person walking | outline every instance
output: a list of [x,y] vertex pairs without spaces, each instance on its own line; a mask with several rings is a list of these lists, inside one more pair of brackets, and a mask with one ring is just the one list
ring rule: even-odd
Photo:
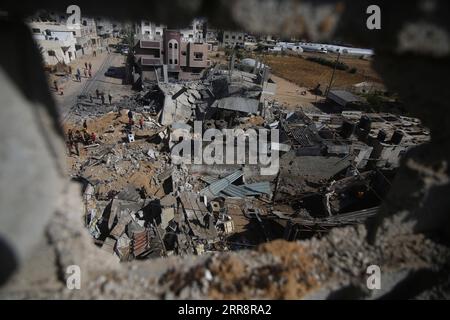
[[77,78],[80,83],[81,81],[81,73],[79,68],[77,68]]
[[101,96],[102,106],[105,102],[105,98],[103,94]]
[[85,63],[84,66],[85,64],[85,69],[88,69],[88,63],[86,61]]
[[112,102],[112,97],[110,93],[108,95],[109,103],[111,106]]
[[83,126],[84,130],[87,130],[87,122],[85,119],[83,122]]
[[84,75],[86,79],[87,77],[87,69],[84,69]]
[[92,65],[89,61],[88,67],[89,65],[89,70],[92,70]]
[[89,78],[93,77],[92,76],[91,69],[88,70]]
[[95,90],[97,99],[99,98],[99,90],[97,89]]

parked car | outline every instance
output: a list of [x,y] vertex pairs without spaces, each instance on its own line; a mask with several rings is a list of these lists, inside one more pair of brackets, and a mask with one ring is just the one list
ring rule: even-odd
[[112,77],[118,76],[116,75],[118,74],[115,68],[114,67],[110,67],[105,73],[105,76]]

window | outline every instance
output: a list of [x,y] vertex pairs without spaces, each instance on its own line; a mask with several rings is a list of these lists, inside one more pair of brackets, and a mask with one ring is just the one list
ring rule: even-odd
[[178,60],[176,58],[174,61],[174,64],[178,64]]
[[40,29],[36,28],[33,28],[32,31],[34,33],[40,33]]
[[187,52],[185,51],[181,51],[181,54],[182,56],[186,56]]
[[168,47],[169,45],[169,49],[172,49],[172,43],[169,43]]
[[169,59],[169,64],[173,64],[173,60],[171,59]]
[[232,39],[235,39],[235,36],[233,34]]
[[158,32],[156,32],[156,35],[160,35],[161,34],[158,30]]
[[201,52],[194,52],[194,60],[202,60],[203,56],[203,53]]
[[144,21],[144,26],[149,26],[150,25],[148,21],[146,21],[145,23]]
[[226,33],[225,38],[228,39],[229,37],[228,33],[227,35]]
[[177,49],[178,47],[177,43],[174,43],[174,49]]
[[242,36],[239,36],[238,39],[241,40],[242,40]]
[[56,56],[55,51],[54,50],[50,50],[47,52],[49,56]]
[[76,32],[74,31],[72,32],[74,36],[76,36]]
[[145,34],[149,35],[150,33],[150,31],[145,31]]

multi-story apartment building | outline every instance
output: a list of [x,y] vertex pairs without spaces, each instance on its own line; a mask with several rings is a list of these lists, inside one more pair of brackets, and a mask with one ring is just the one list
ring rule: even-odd
[[139,40],[134,49],[135,55],[135,70],[140,76],[142,81],[149,81],[162,80],[164,77],[164,65],[166,65],[168,77],[173,79],[184,80],[191,80],[200,78],[203,72],[210,64],[208,57],[208,45],[204,43],[191,42],[183,40],[180,31],[165,29],[163,37],[159,40],[147,40],[143,39]]
[[184,28],[180,30],[181,36],[183,41],[190,42],[195,42],[199,43],[204,41],[204,27],[205,21],[201,19],[194,19],[192,23],[186,28]]
[[219,42],[221,42],[224,47],[232,48],[238,46],[243,47],[244,45],[245,40],[245,36],[244,32],[234,31],[222,31],[220,32],[219,33]]
[[52,23],[33,22],[30,25],[33,36],[37,43],[42,55],[45,64],[50,65],[54,65],[58,63],[69,63],[76,58],[76,43],[75,32],[69,29],[64,25]]
[[100,17],[96,17],[95,20],[97,32],[97,35],[102,38],[117,37],[120,33],[123,28],[123,27],[122,23]]
[[[55,64],[59,60],[66,63],[79,56],[92,53],[92,51],[98,49],[101,45],[100,37],[97,35],[95,19],[89,18],[81,18],[81,22],[67,26],[67,15],[43,12],[42,11],[29,19],[29,25],[35,38],[39,43],[44,53],[49,51],[52,55],[55,51],[56,56],[44,56],[44,60],[49,64]],[[68,34],[72,34],[75,42],[73,51],[71,47],[73,41],[72,36]],[[62,42],[59,47],[63,48],[58,50],[58,42]],[[70,59],[63,56],[69,55],[70,53]],[[59,55],[63,49],[64,55]]]
[[166,26],[161,24],[153,23],[147,20],[143,20],[139,23],[135,24],[135,32],[137,39],[148,40],[157,40],[162,39],[164,31],[166,27]]

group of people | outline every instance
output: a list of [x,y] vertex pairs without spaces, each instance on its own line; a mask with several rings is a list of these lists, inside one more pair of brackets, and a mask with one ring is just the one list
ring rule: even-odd
[[[96,97],[97,99],[101,99],[102,103],[102,105],[105,104],[105,96],[103,92],[100,92],[97,88],[95,91]],[[112,103],[112,97],[110,93],[108,93],[108,98],[110,106]],[[92,94],[89,94],[91,103],[93,102],[93,98]]]
[[69,151],[69,155],[71,155],[75,152],[75,153],[78,157],[80,155],[79,150],[79,143],[82,143],[84,145],[88,145],[93,144],[96,142],[97,138],[95,133],[94,132],[88,133],[87,128],[87,124],[86,119],[83,123],[83,128],[80,132],[80,130],[76,130],[74,133],[72,129],[68,129],[67,138],[67,146]]
[[[92,64],[89,62],[85,62],[84,66],[86,67],[83,69],[84,77],[88,78],[87,77],[91,78],[92,76]],[[77,70],[75,76],[75,77],[77,81],[81,82],[81,73],[80,68],[77,68]]]

